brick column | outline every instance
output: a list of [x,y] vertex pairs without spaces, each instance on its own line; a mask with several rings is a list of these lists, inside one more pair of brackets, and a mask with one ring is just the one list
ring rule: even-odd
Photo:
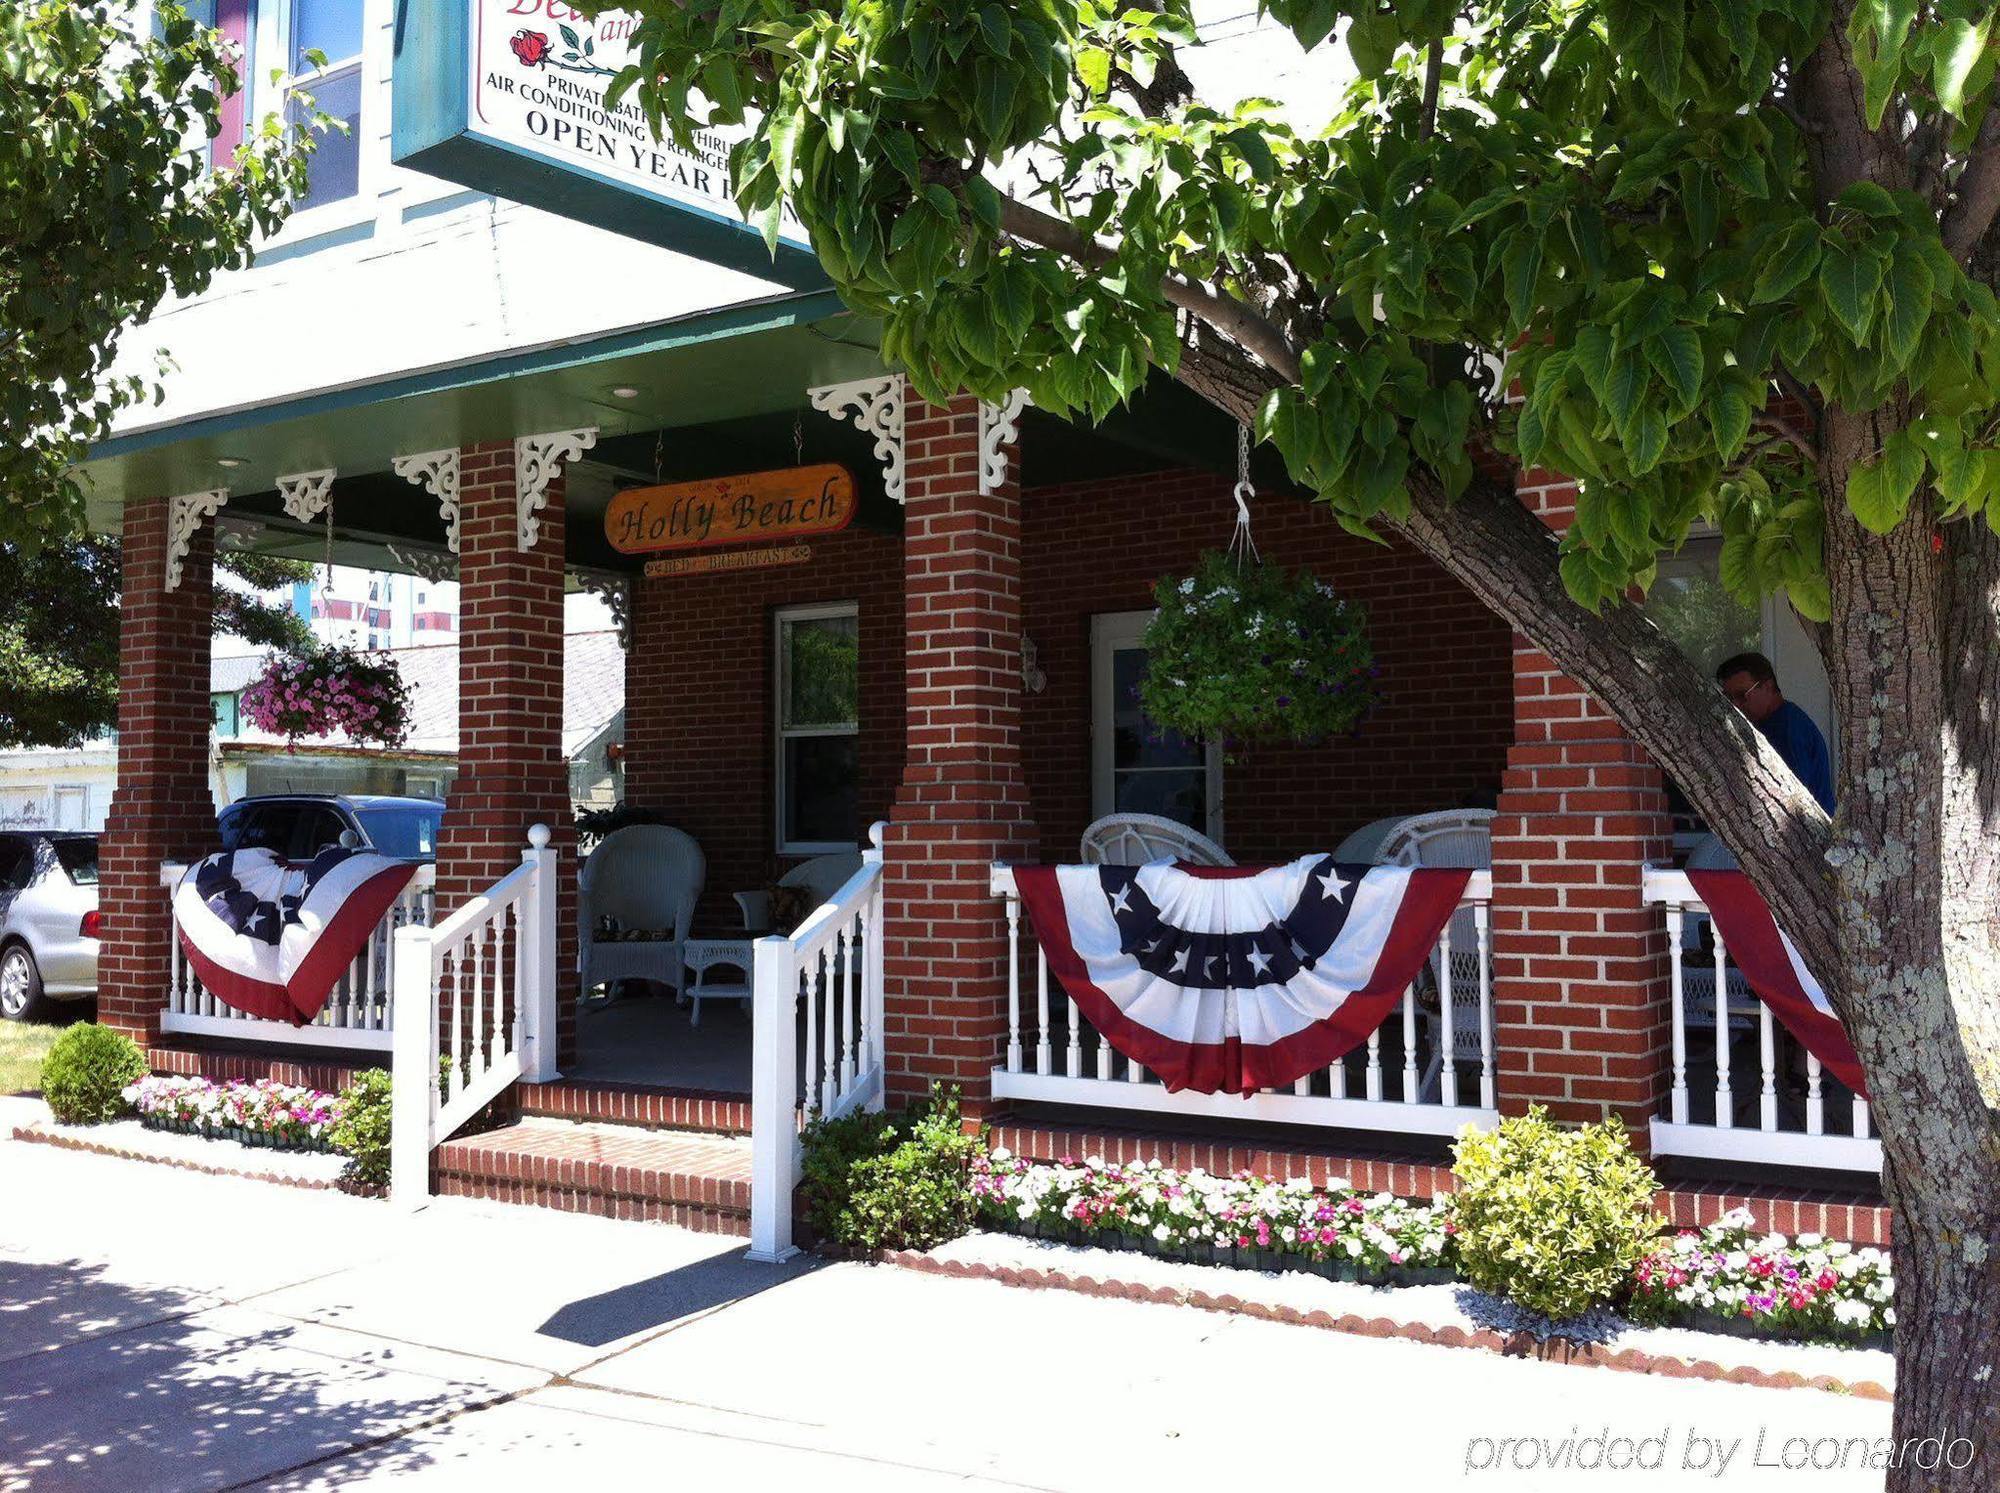
[[123,515],[117,780],[101,842],[99,904],[103,917],[98,974],[97,1018],[144,1043],[158,1037],[159,1014],[167,1000],[172,923],[159,869],[163,860],[187,861],[213,850],[217,832],[209,763],[213,522],[205,522],[191,543],[176,590],[165,589],[169,499],[128,502]]
[[898,1096],[919,1096],[935,1078],[960,1085],[971,1113],[989,1100],[990,1071],[1004,1056],[1006,1013],[1005,919],[988,886],[991,862],[1030,859],[1036,841],[1021,764],[1020,671],[1021,621],[1018,451],[998,492],[980,494],[977,401],[961,397],[946,408],[931,407],[911,393],[906,407],[905,618],[905,758],[886,848],[885,1035],[889,1085]]
[[519,549],[513,443],[495,442],[462,449],[460,499],[459,767],[441,827],[437,868],[439,916],[443,917],[520,865],[531,824],[547,823],[559,852],[558,1063],[565,1066],[575,1059],[577,856],[562,737],[564,650],[564,492],[560,475],[549,484],[536,547]]
[[[1493,829],[1493,942],[1497,1084],[1503,1113],[1521,1113],[1536,1102],[1567,1121],[1621,1116],[1642,1149],[1667,1084],[1670,1004],[1663,917],[1640,901],[1642,868],[1671,852],[1671,831],[1661,771],[1598,703],[1518,634],[1513,657],[1515,733]],[[1521,498],[1559,532],[1573,515],[1574,486],[1548,473],[1529,473],[1521,480]]]

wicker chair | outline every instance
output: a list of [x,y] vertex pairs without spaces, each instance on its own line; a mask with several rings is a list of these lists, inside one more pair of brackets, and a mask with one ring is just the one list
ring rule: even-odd
[[[1384,837],[1376,862],[1388,865],[1491,869],[1491,809],[1458,809],[1406,817]],[[1476,922],[1472,909],[1461,907],[1450,919],[1450,970],[1442,970],[1438,952],[1431,955],[1430,974],[1434,989],[1448,989],[1452,1008],[1451,1060],[1478,1065],[1482,1059],[1479,955]],[[1420,1015],[1430,1035],[1431,1058],[1419,1090],[1427,1096],[1439,1082],[1442,1068],[1441,1014],[1423,1008]]]
[[1088,827],[1081,838],[1080,853],[1083,864],[1138,866],[1162,860],[1178,861],[1196,865],[1226,867],[1236,864],[1217,843],[1186,825],[1159,816],[1137,813],[1119,813],[1100,818]]
[[[815,909],[828,901],[862,866],[860,851],[825,854],[806,860],[788,870],[779,879],[777,885],[784,888],[801,887],[808,891]],[[754,935],[772,931],[771,895],[766,890],[738,891],[733,894],[742,912],[745,932]]]
[[[696,840],[679,829],[657,825],[631,825],[608,834],[583,863],[579,888],[580,966],[582,991],[620,979],[644,979],[671,985],[678,994],[686,990],[684,947],[705,877],[705,858]],[[609,917],[623,930],[671,931],[671,938],[627,941],[598,937],[601,921]]]

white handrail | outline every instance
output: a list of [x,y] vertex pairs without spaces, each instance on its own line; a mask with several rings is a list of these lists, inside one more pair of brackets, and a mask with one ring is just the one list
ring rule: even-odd
[[[1779,1070],[1780,1032],[1772,1012],[1730,962],[1723,937],[1685,870],[1648,866],[1642,874],[1642,902],[1662,907],[1669,952],[1671,1067],[1666,1114],[1651,1121],[1651,1141],[1655,1154],[1879,1173],[1882,1157],[1866,1100],[1843,1089],[1810,1051],[1803,1055],[1804,1093],[1799,1109],[1787,1114],[1791,1078]],[[1755,1026],[1757,1085],[1754,1124],[1746,1093],[1739,1120],[1737,1065],[1731,1052],[1739,1033],[1746,1038]],[[1828,1129],[1828,1102],[1845,1094],[1848,1106],[1846,1134]],[[1713,1085],[1696,1089],[1690,1081],[1690,1067],[1704,1059],[1713,1070]],[[1689,948],[1699,949],[1705,925],[1711,950],[1693,962],[1685,958]]]
[[428,1203],[431,1154],[435,1147],[518,1080],[549,1081],[555,1074],[558,855],[546,825],[531,826],[521,864],[436,927],[405,927],[394,935],[397,986],[409,994],[394,1033],[390,1194],[402,1208],[415,1209]]
[[[774,1262],[793,1255],[791,1215],[793,1193],[800,1175],[799,1119],[803,1089],[805,1111],[831,1119],[863,1107],[880,1110],[886,1096],[883,1051],[883,900],[885,823],[872,825],[860,868],[789,936],[772,935],[755,941],[753,964],[753,1042],[751,1259]],[[802,997],[805,1013],[802,1065],[798,1017]]]

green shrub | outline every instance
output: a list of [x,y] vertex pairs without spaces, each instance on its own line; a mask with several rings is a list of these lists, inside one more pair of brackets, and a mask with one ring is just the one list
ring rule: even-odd
[[1504,1120],[1494,1132],[1463,1131],[1455,1148],[1453,1216],[1460,1271],[1472,1284],[1555,1320],[1571,1317],[1617,1298],[1662,1225],[1650,1208],[1658,1183],[1650,1167],[1633,1153],[1617,1120],[1569,1130],[1556,1126],[1538,1106],[1526,1116]]
[[349,1158],[344,1177],[348,1182],[373,1187],[386,1186],[390,1177],[392,1075],[376,1067],[359,1073],[340,1094],[340,1115],[329,1135],[333,1147]]
[[149,1070],[141,1049],[128,1037],[96,1023],[79,1023],[68,1028],[52,1045],[43,1062],[40,1074],[41,1091],[57,1121],[67,1124],[96,1124],[113,1120],[132,1109],[122,1091],[144,1078]]
[[957,1092],[935,1087],[929,1099],[898,1116],[861,1113],[830,1121],[813,1120],[804,1133],[803,1191],[808,1222],[819,1239],[859,1249],[927,1248],[969,1231],[976,1210],[967,1168],[984,1149],[982,1137],[963,1133]]

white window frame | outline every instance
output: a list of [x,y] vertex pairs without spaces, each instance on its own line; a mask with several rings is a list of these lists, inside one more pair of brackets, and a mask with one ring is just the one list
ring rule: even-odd
[[860,641],[859,604],[853,601],[780,607],[774,611],[771,634],[773,655],[772,675],[774,820],[773,827],[777,853],[786,856],[808,856],[853,851],[857,841],[791,841],[786,839],[786,743],[788,739],[859,735],[858,677],[857,682],[857,719],[852,724],[836,726],[787,727],[785,720],[789,688],[789,661],[786,640],[790,623],[835,618],[855,619],[858,648]]
[[[90,829],[90,798],[88,785],[58,784],[52,790],[49,824],[54,828],[85,830]],[[63,807],[66,801],[77,805],[76,823],[70,826],[63,823]]]
[[384,18],[380,0],[363,0],[361,51],[344,58],[329,58],[325,67],[297,74],[290,73],[292,0],[256,0],[253,15],[253,47],[260,66],[244,69],[246,90],[277,75],[270,88],[275,97],[275,108],[267,108],[256,90],[246,97],[246,129],[254,129],[256,121],[269,112],[285,118],[290,93],[296,88],[311,92],[328,78],[353,70],[358,76],[361,107],[354,143],[357,154],[356,190],[352,195],[293,212],[264,246],[282,246],[351,228],[378,216],[374,141],[386,124],[380,112],[387,107],[388,89],[377,87],[377,75],[384,71],[374,54]]
[[[1143,649],[1143,633],[1156,614],[1154,609],[1093,615],[1091,619],[1090,652],[1092,803],[1093,820],[1116,812],[1115,716],[1113,656],[1118,651]],[[1204,744],[1206,826],[1194,826],[1218,843],[1225,843],[1223,833],[1223,751],[1220,743],[1211,740]]]

